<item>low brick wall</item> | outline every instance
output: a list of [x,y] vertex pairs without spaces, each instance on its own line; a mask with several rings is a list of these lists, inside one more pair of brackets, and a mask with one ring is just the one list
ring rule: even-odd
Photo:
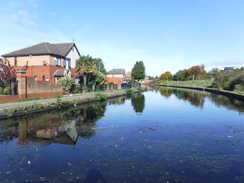
[[17,74],[18,86],[18,95],[12,95],[0,96],[0,102],[3,101],[11,101],[19,99],[31,98],[35,98],[54,97],[58,93],[59,95],[63,95],[63,92],[62,85],[54,85],[49,82],[43,81],[35,81],[35,78],[33,77],[26,77],[26,72],[24,71],[17,71],[16,74]]
[[0,102],[2,102],[5,101],[3,102],[15,100],[19,99],[19,95],[8,95],[4,96],[0,96]]
[[27,85],[26,83],[27,89],[27,96],[29,99],[28,95],[32,94],[43,93],[54,93],[58,92],[59,93],[63,91],[62,89],[62,85],[54,85],[49,82],[43,81],[34,81],[36,80],[32,77],[27,77]]

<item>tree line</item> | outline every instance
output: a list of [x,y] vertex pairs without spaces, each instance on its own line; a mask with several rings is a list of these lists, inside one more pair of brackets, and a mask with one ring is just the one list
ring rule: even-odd
[[205,71],[205,69],[204,65],[197,65],[193,66],[188,69],[180,70],[176,73],[173,76],[170,71],[167,71],[161,74],[159,78],[158,77],[159,82],[162,81],[162,82],[167,80],[168,81],[172,80],[175,81],[179,81],[198,80],[213,80],[212,85],[213,88],[228,90],[233,91],[244,91],[244,67],[240,68],[233,69],[229,71],[227,71],[221,70],[217,68],[213,68],[208,72]]
[[[81,91],[84,92],[97,90],[101,90],[102,88],[101,86],[106,83],[106,71],[103,60],[100,58],[92,58],[92,56],[88,55],[82,55],[76,62],[75,71],[79,80],[79,84],[74,84],[74,81],[70,78],[63,78],[58,81],[59,84],[67,85],[68,82],[70,86],[75,86],[74,89],[77,92]],[[130,81],[128,82],[134,83],[138,82],[140,80],[145,78],[145,67],[143,61],[136,61],[136,62],[133,67],[131,73],[132,77]],[[66,81],[71,81],[69,82]]]
[[197,66],[192,66],[192,67],[188,69],[180,70],[173,75],[172,75],[170,71],[167,71],[161,74],[159,78],[161,80],[170,80],[181,81],[194,80],[198,79],[199,80],[206,78],[206,74],[205,67],[204,65],[195,65]]

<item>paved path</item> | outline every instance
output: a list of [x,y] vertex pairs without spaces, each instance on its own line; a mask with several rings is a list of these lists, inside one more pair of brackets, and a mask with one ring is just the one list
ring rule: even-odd
[[[7,109],[22,108],[20,107],[28,106],[32,106],[38,104],[46,105],[57,102],[57,99],[55,98],[52,98],[48,99],[44,99],[36,100],[21,102],[14,102],[4,103],[0,104],[0,113]],[[96,93],[86,93],[84,94],[78,94],[66,96],[60,97],[61,101],[70,101],[77,100],[81,101],[89,99],[94,98]],[[108,96],[112,96],[121,95],[126,93],[125,90],[119,90],[115,91],[112,91],[102,92],[102,94],[106,94]]]

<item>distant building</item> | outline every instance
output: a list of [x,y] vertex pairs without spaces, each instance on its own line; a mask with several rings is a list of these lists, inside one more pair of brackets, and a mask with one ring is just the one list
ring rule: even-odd
[[225,66],[224,71],[228,72],[234,69],[234,67],[226,67]]
[[132,74],[130,73],[132,72],[127,72],[125,75],[125,80],[127,83],[131,81]]
[[107,83],[122,84],[125,80],[125,69],[113,69],[109,71],[106,74],[106,81]]
[[63,43],[53,44],[46,42],[41,43],[37,44],[24,48],[8,53],[2,55],[3,58],[9,60],[11,65],[17,70],[22,69],[24,65],[28,62],[28,68],[26,71],[26,77],[35,77],[35,81],[47,81],[52,84],[56,84],[58,79],[64,76],[66,71],[71,72],[71,77],[75,80],[76,76],[74,70],[76,63],[76,59],[80,58],[80,54],[75,44],[76,43]]

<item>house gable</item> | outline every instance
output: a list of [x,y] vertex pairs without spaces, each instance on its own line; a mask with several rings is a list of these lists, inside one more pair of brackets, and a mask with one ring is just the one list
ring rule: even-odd
[[113,69],[109,71],[106,74],[106,82],[110,83],[111,82],[115,84],[120,84],[124,82],[125,76],[125,69]]
[[52,44],[47,42],[43,42],[5,54],[1,55],[6,59],[10,61],[10,64],[14,66],[16,70],[18,70],[28,63],[29,67],[27,70],[26,76],[30,77],[34,77],[38,81],[48,81],[54,84],[55,82],[55,78],[54,74],[56,70],[61,70],[70,69],[72,73],[72,78],[75,79],[75,75],[74,70],[76,64],[76,60],[80,58],[80,54],[75,44],[76,43],[64,43]]

